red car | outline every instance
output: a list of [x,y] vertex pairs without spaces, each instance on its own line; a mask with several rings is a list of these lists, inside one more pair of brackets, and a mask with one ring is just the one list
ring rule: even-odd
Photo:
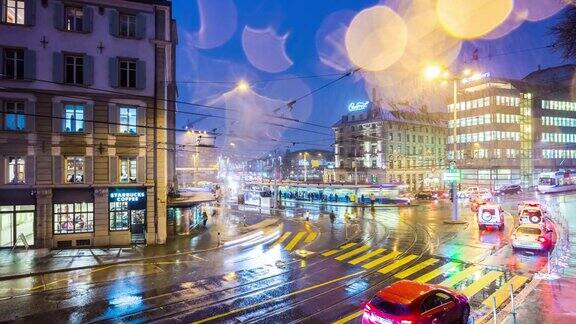
[[462,293],[452,289],[436,285],[420,283],[407,280],[401,280],[379,291],[370,301],[365,304],[362,322],[364,324],[390,324],[459,323],[467,323],[470,312],[470,308],[468,298]]

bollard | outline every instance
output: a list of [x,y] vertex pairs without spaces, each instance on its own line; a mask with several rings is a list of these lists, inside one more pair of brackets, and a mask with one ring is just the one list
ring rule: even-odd
[[497,297],[493,296],[493,320],[494,324],[498,324],[497,319],[497,313],[496,302],[496,298]]
[[513,284],[510,284],[510,293],[511,305],[512,323],[515,324],[516,322],[516,315],[515,306],[514,295],[514,291]]

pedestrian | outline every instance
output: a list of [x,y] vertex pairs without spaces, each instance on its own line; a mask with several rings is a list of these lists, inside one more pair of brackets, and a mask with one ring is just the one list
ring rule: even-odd
[[203,211],[202,215],[203,219],[203,227],[206,228],[207,226],[208,216],[206,212],[207,211]]
[[330,219],[332,226],[334,223],[335,219],[335,215],[333,210],[331,210],[330,215]]
[[246,215],[244,215],[243,218],[243,226],[246,227],[247,225]]

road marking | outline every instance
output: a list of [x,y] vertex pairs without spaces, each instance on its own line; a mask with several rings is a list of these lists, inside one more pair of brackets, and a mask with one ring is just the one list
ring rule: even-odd
[[304,292],[322,287],[339,281],[345,280],[358,275],[365,273],[365,270],[361,270],[361,271],[341,277],[328,281],[309,287],[293,292],[280,296],[268,299],[264,301],[251,305],[240,308],[224,313],[212,316],[198,321],[192,322],[193,323],[199,324],[208,322],[228,316],[250,309],[256,307],[261,306],[268,303],[281,300],[287,297],[290,297]]
[[385,274],[386,274],[413,260],[417,258],[419,256],[413,255],[409,255],[399,260],[398,260],[391,264],[377,271],[380,273]]
[[377,249],[352,260],[351,259],[348,263],[352,265],[355,265],[373,257],[380,254],[386,250],[382,248],[377,248]]
[[293,232],[286,232],[272,245],[274,246],[279,245],[285,241],[292,233]]
[[326,252],[322,253],[322,256],[330,256],[340,252],[349,248],[353,246],[357,245],[357,243],[352,242],[341,246],[340,247],[339,249],[330,250]]
[[503,273],[499,271],[491,271],[485,275],[478,280],[477,280],[473,283],[462,290],[462,291],[468,298],[472,298],[474,295],[500,277]]
[[366,269],[370,269],[381,264],[382,263],[396,257],[397,256],[401,254],[401,252],[397,251],[392,251],[392,252],[384,256],[374,260],[370,262],[363,265],[361,266]]
[[457,269],[457,267],[462,264],[461,263],[455,262],[449,262],[441,267],[427,273],[415,279],[416,282],[425,283],[443,274],[449,273],[452,272]]
[[403,279],[421,270],[438,262],[440,260],[432,258],[424,261],[395,275],[396,278]]
[[306,232],[298,232],[292,240],[286,245],[285,249],[288,251],[292,251],[298,243],[306,234]]
[[206,261],[207,260],[194,254],[189,254],[191,257],[202,260],[202,261]]
[[318,235],[318,233],[314,232],[310,232],[307,236],[304,242],[306,243],[310,243],[316,239]]
[[493,307],[493,297],[496,297],[496,306],[497,308],[510,298],[510,285],[512,285],[514,292],[524,285],[530,278],[524,276],[516,275],[511,279],[504,284],[483,302],[483,304],[489,307]]
[[354,256],[366,251],[366,250],[370,249],[370,246],[367,246],[365,245],[343,254],[335,258],[336,260],[341,261],[353,256]]
[[464,270],[457,273],[440,283],[440,285],[451,287],[452,287],[469,277],[475,273],[480,271],[484,268],[478,265],[474,265],[469,267]]
[[363,314],[363,310],[362,310],[355,312],[344,317],[332,323],[335,324],[343,324],[347,323],[352,320],[362,315]]

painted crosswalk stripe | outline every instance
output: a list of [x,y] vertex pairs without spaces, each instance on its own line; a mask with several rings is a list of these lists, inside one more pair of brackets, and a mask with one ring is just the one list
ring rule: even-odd
[[343,251],[353,246],[357,245],[357,243],[352,242],[341,246],[340,247],[339,249],[330,250],[326,252],[322,253],[322,256],[330,256]]
[[482,267],[478,265],[473,265],[451,276],[439,284],[445,286],[452,287],[459,283],[465,279],[471,276],[475,273],[482,270]]
[[485,275],[478,280],[474,281],[473,283],[462,290],[462,291],[469,299],[481,290],[489,285],[494,281],[500,277],[503,273],[499,271],[490,271]]
[[313,241],[317,238],[318,234],[319,233],[313,232],[309,232],[304,242],[307,243],[309,243]]
[[483,304],[489,307],[493,307],[493,297],[496,297],[496,306],[497,308],[510,298],[510,294],[511,290],[510,285],[512,285],[512,290],[515,292],[527,282],[529,278],[524,276],[516,275],[511,279],[504,284],[483,302]]
[[398,260],[391,264],[377,271],[380,273],[385,274],[386,274],[396,269],[417,258],[419,256],[413,255],[409,255],[399,260]]
[[449,262],[441,267],[427,273],[415,279],[416,282],[425,283],[443,274],[447,273],[452,272],[457,269],[457,267],[462,264],[461,263],[455,262]]
[[298,232],[292,240],[286,245],[285,249],[288,251],[292,251],[294,248],[298,243],[306,234],[306,232]]
[[363,314],[363,311],[361,310],[356,312],[355,312],[344,317],[332,323],[335,324],[343,324],[347,323]]
[[358,264],[380,254],[386,250],[382,248],[378,248],[357,258],[353,259],[348,262],[349,264],[354,265]]
[[361,266],[366,269],[370,269],[383,263],[391,259],[392,259],[401,254],[401,252],[397,251],[393,251],[388,254],[363,265]]
[[370,246],[362,246],[353,250],[343,254],[335,258],[336,260],[341,261],[351,257],[359,254],[366,251],[366,250],[370,249]]
[[400,279],[404,279],[409,276],[413,274],[438,262],[439,261],[438,259],[430,258],[416,265],[396,274],[395,277]]
[[290,232],[285,232],[274,244],[274,245],[278,245],[284,242],[292,233]]

